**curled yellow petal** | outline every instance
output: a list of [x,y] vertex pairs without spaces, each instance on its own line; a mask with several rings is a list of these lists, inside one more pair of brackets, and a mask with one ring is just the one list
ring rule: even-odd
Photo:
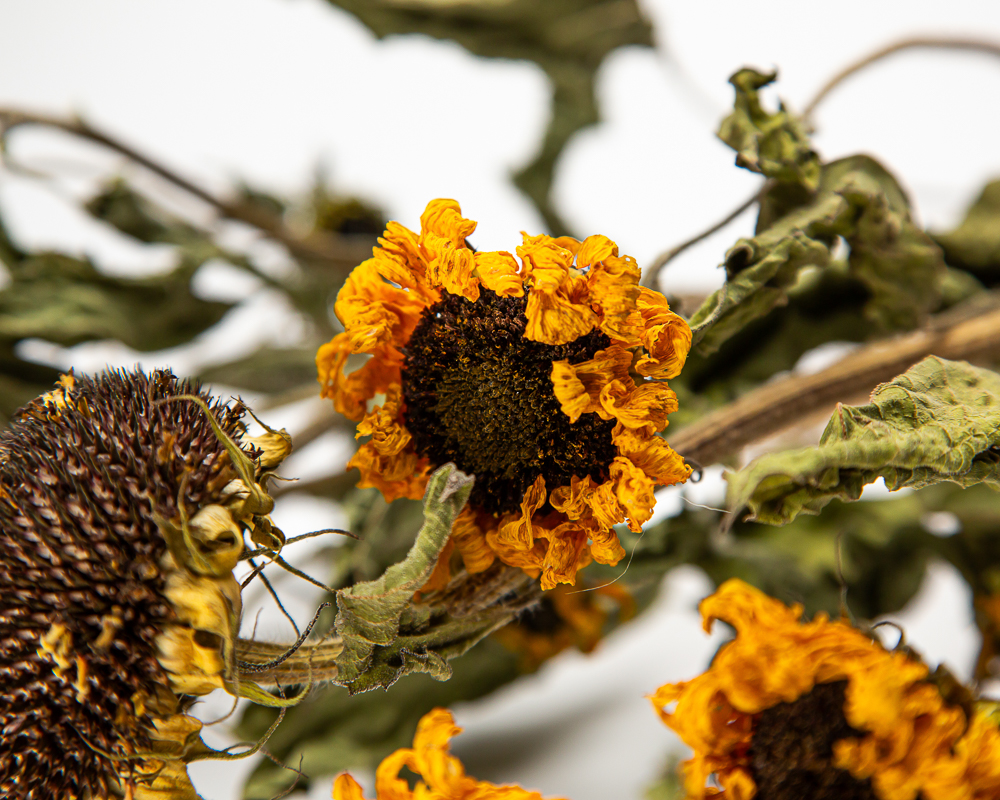
[[504,251],[495,252],[480,252],[475,254],[475,264],[482,285],[501,296],[513,296],[520,297],[524,295],[523,279],[519,273],[519,266],[511,253]]
[[627,372],[632,360],[631,353],[622,346],[614,345],[596,353],[592,359],[572,365],[566,360],[554,361],[551,376],[555,396],[564,412],[574,424],[583,413],[597,413],[605,419],[612,419],[612,414],[607,411],[601,401],[601,394],[605,387],[616,381],[624,385],[625,381],[631,382]]
[[670,310],[666,299],[659,293],[641,286],[635,303],[643,321],[640,341],[646,353],[636,363],[636,372],[645,377],[672,378],[678,375],[683,367],[692,344],[692,332],[687,322]]

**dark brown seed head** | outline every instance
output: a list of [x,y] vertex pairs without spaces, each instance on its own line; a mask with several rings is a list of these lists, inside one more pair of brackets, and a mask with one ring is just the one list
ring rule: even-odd
[[869,780],[858,780],[847,771],[833,766],[833,745],[837,740],[864,735],[849,725],[844,714],[846,680],[818,685],[794,702],[778,704],[762,712],[755,721],[750,755],[758,800],[878,800]]
[[197,388],[161,370],[148,376],[139,372],[111,372],[95,378],[64,377],[61,387],[25,407],[0,436],[0,796],[20,800],[59,798],[103,798],[120,789],[116,776],[129,783],[134,754],[149,750],[151,723],[177,713],[178,698],[158,657],[158,637],[179,618],[165,591],[173,563],[156,519],[178,522],[208,505],[224,502],[223,489],[236,477],[230,458],[201,408],[193,402],[161,400],[188,393],[202,396],[225,433],[239,442],[242,408],[222,406]]

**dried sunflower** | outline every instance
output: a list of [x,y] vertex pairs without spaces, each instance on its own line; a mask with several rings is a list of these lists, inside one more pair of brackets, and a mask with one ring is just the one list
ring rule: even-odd
[[244,437],[241,406],[225,406],[167,372],[113,372],[93,379],[64,376],[58,388],[23,408],[0,438],[0,795],[18,800],[58,798],[195,798],[183,761],[211,754],[197,736],[202,723],[185,714],[193,698],[219,688],[246,695],[251,685],[233,685],[234,651],[241,611],[240,587],[231,572],[244,551],[243,529],[256,529],[255,538],[281,536],[267,521],[272,502],[261,483],[290,449],[288,436],[275,432],[255,441]]
[[[454,525],[452,540],[469,572],[484,571],[495,559],[541,576],[543,589],[574,582],[577,570],[592,560],[614,565],[624,553],[612,526],[625,521],[636,532],[652,513],[654,487],[685,481],[691,470],[660,436],[677,399],[664,380],[678,375],[691,345],[691,331],[660,294],[638,285],[639,268],[605,236],[592,236],[581,242],[567,237],[525,236],[515,252],[474,252],[465,241],[477,224],[463,217],[455,200],[434,200],[424,210],[419,234],[391,222],[373,257],[352,271],[334,306],[346,329],[318,351],[317,364],[323,395],[332,398],[336,409],[359,423],[357,435],[371,437],[348,463],[361,472],[360,486],[378,487],[388,499],[421,496],[430,470],[450,461],[477,479],[468,505]],[[344,370],[350,354],[370,354],[366,364],[346,375]],[[369,411],[368,402],[380,394],[385,400]]]
[[[412,748],[400,749],[383,760],[376,771],[376,800],[490,800],[542,800],[541,795],[512,785],[499,786],[477,780],[467,775],[461,762],[448,752],[448,741],[463,730],[455,725],[451,712],[440,708],[431,711],[419,721]],[[334,779],[333,800],[364,800],[361,787],[347,772]],[[404,778],[398,776],[404,766],[422,778],[412,791]]]
[[[876,800],[983,800],[1000,796],[1000,730],[985,704],[958,703],[932,679],[927,666],[909,652],[888,650],[846,621],[831,621],[823,614],[803,624],[801,606],[788,607],[734,578],[699,606],[707,631],[717,618],[736,628],[736,639],[722,646],[709,669],[693,680],[661,687],[651,699],[663,719],[695,752],[684,767],[687,798],[724,797],[728,800],[781,799]],[[705,787],[712,775],[723,791]]]

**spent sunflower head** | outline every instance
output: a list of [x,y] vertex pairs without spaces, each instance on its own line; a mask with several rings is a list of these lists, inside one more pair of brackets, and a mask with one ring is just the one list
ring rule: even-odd
[[[454,525],[453,541],[469,573],[484,571],[495,559],[541,576],[543,589],[574,582],[577,570],[593,560],[613,565],[625,554],[612,527],[625,521],[636,532],[652,514],[654,486],[684,482],[692,470],[658,435],[677,403],[665,380],[678,375],[691,345],[691,330],[658,293],[638,285],[638,265],[605,236],[592,236],[581,242],[567,237],[525,236],[515,252],[475,252],[465,242],[477,223],[463,218],[455,200],[434,200],[424,210],[419,234],[391,222],[372,257],[353,271],[338,296],[335,309],[346,330],[318,350],[317,364],[323,395],[332,399],[337,410],[359,423],[358,436],[371,436],[348,463],[361,472],[360,486],[378,487],[388,499],[422,496],[430,470],[450,461],[477,479],[468,505]],[[369,354],[366,364],[347,374],[344,369],[351,354]],[[369,401],[378,396],[385,399],[369,411]]]
[[[913,653],[889,650],[845,621],[832,621],[822,614],[810,622],[801,622],[802,607],[788,607],[736,579],[728,581],[699,606],[707,632],[717,618],[736,628],[736,638],[721,647],[708,670],[694,680],[662,686],[651,699],[663,719],[695,752],[683,767],[687,798],[722,797],[732,800],[866,799],[879,800],[983,800],[1000,797],[1000,730],[984,705],[957,703]],[[712,776],[723,790],[706,787]]]
[[241,407],[224,405],[167,372],[113,372],[93,379],[64,376],[58,388],[23,408],[0,435],[0,749],[0,796],[22,800],[49,798],[195,798],[184,767],[202,724],[184,713],[195,697],[219,688],[229,689],[241,608],[240,587],[231,572],[244,551],[243,530],[266,522],[271,502],[261,484],[282,451],[269,440],[237,447],[244,432]]
[[[449,740],[462,731],[454,722],[451,712],[437,707],[419,721],[412,748],[399,749],[384,759],[376,770],[376,800],[479,800],[543,800],[539,793],[526,790],[514,785],[496,785],[467,776],[461,762],[448,752]],[[347,772],[334,779],[333,800],[364,800],[361,787]],[[405,767],[421,778],[413,790],[399,773]]]

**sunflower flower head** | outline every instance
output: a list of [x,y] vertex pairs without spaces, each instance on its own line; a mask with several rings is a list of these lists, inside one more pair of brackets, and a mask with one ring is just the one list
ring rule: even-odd
[[[496,560],[540,576],[544,589],[575,581],[576,572],[592,560],[613,565],[625,554],[612,527],[623,522],[636,532],[652,515],[654,487],[685,481],[691,470],[659,435],[678,403],[666,380],[679,374],[691,344],[690,329],[659,294],[638,285],[639,269],[607,236],[592,236],[584,240],[525,235],[515,252],[474,252],[465,242],[477,224],[464,218],[455,200],[434,200],[424,210],[419,234],[391,222],[372,257],[352,271],[334,307],[346,330],[318,350],[317,364],[323,395],[331,398],[337,410],[358,422],[358,436],[370,436],[348,464],[361,472],[360,486],[378,487],[388,499],[421,497],[431,470],[450,461],[477,479],[468,505],[454,525],[452,540],[468,572],[482,572]],[[351,354],[368,354],[367,362],[348,373],[345,367]]]
[[[699,606],[707,631],[717,618],[735,627],[737,638],[721,647],[709,669],[694,680],[662,686],[651,699],[662,718],[695,752],[683,768],[687,798],[723,797],[729,800],[774,799],[857,800],[983,800],[1000,796],[1000,731],[983,708],[967,709],[950,701],[930,678],[928,667],[909,653],[890,651],[845,621],[832,621],[820,614],[812,622],[801,622],[802,607],[788,607],[736,579],[728,581]],[[706,786],[712,777],[722,791]]]
[[[412,747],[398,750],[383,760],[376,770],[376,800],[543,800],[540,794],[512,785],[497,785],[477,780],[466,774],[463,764],[448,752],[450,739],[461,732],[449,711],[439,708],[425,715],[419,722]],[[361,787],[347,772],[334,779],[333,800],[364,800]],[[399,774],[404,766],[420,777],[414,789]]]
[[219,404],[208,394],[164,371],[153,372],[111,372],[92,379],[64,376],[57,388],[23,408],[0,435],[0,670],[0,796],[14,800],[121,797],[144,798],[195,797],[183,762],[202,725],[185,713],[193,697],[232,686],[229,681],[241,610],[240,587],[232,572],[244,550],[243,530],[266,522],[272,501],[260,484],[284,452],[243,443],[242,406]]

